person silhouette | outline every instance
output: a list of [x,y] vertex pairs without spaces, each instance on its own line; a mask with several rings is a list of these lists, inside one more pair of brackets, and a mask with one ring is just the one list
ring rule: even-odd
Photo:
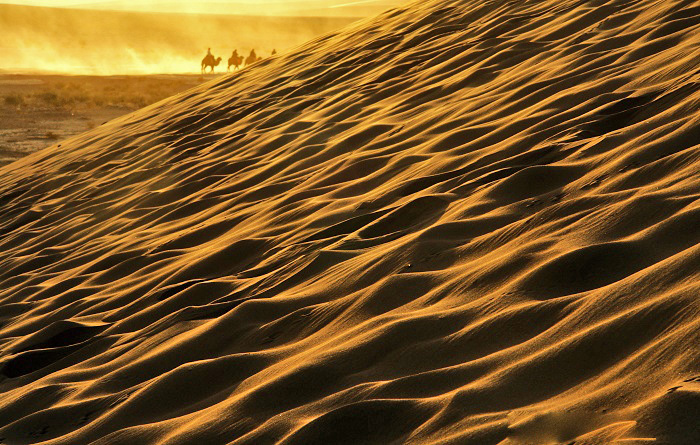
[[277,54],[276,49],[273,49],[271,55],[273,56]]
[[227,71],[230,70],[231,66],[233,66],[234,70],[239,69],[241,63],[243,62],[244,58],[238,54],[238,53],[236,48],[232,53],[230,58],[228,60],[228,64]]
[[213,58],[213,54],[211,52],[211,48],[208,48],[207,52],[207,56],[212,56]]
[[253,48],[250,52],[249,56],[246,58],[245,59],[245,66],[251,65],[259,60],[257,54],[256,54],[254,49]]

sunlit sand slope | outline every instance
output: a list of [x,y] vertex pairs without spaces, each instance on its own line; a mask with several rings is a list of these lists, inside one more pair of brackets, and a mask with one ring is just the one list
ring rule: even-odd
[[0,170],[0,296],[1,330],[0,435],[7,444],[353,444],[363,443],[546,444],[700,444],[700,280],[700,113],[700,4],[686,1],[496,1],[421,2],[395,10],[107,124]]

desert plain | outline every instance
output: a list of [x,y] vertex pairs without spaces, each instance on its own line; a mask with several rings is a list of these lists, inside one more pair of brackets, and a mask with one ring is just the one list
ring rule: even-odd
[[202,83],[212,75],[118,75],[112,76],[52,74],[0,74],[0,165],[8,164],[29,154],[96,127],[104,123]]

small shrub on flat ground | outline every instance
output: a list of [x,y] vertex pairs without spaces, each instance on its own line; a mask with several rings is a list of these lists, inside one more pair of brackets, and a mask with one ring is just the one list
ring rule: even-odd
[[11,94],[13,95],[8,95],[4,97],[4,103],[9,106],[19,106],[24,104],[24,99],[21,95],[15,94]]

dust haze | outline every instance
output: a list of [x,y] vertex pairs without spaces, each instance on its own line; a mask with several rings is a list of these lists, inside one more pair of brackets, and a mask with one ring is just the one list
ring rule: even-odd
[[102,75],[125,74],[182,73],[199,73],[201,60],[209,46],[216,56],[222,57],[223,63],[217,68],[219,72],[226,70],[225,62],[235,48],[242,55],[254,48],[259,56],[268,57],[274,48],[279,52],[299,45],[313,38],[341,28],[358,19],[354,17],[263,17],[204,14],[182,14],[66,9],[11,5],[0,5],[0,26],[3,30],[3,39],[0,47],[3,57],[1,68],[5,73],[49,73]]

